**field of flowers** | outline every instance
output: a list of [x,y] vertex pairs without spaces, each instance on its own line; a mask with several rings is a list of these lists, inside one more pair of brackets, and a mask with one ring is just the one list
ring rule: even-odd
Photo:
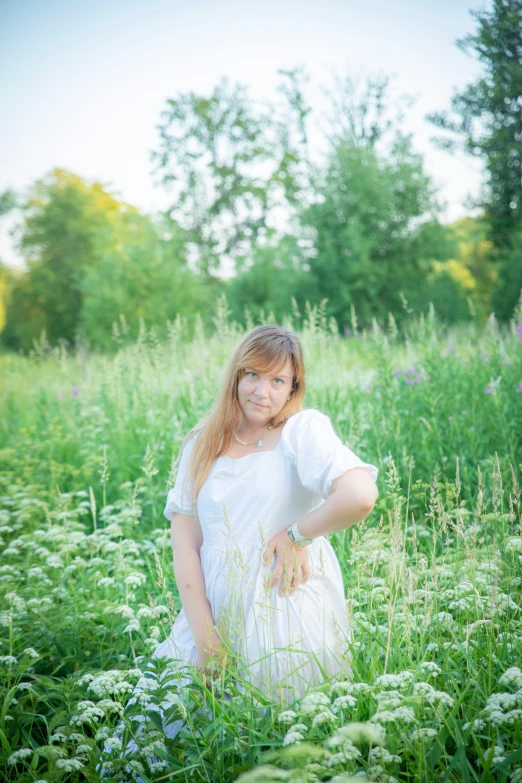
[[[349,335],[338,336],[320,309],[310,310],[299,328],[308,372],[306,405],[327,412],[341,438],[362,458],[379,466],[379,499],[372,514],[361,523],[330,538],[340,561],[354,633],[352,680],[326,682],[287,709],[268,702],[260,691],[239,691],[232,667],[208,679],[194,669],[192,685],[177,691],[162,684],[170,666],[149,656],[168,632],[180,608],[173,572],[169,527],[162,513],[181,439],[212,403],[225,365],[243,330],[228,321],[225,301],[217,307],[214,334],[206,335],[199,324],[191,335],[183,318],[171,324],[167,343],[144,330],[135,344],[119,344],[113,356],[73,354],[39,343],[30,357],[0,356],[2,387],[0,394],[0,780],[21,783],[67,781],[189,781],[255,783],[274,781],[443,781],[522,782],[522,528],[520,486],[522,463],[522,312],[506,327],[492,317],[484,328],[471,323],[448,331],[430,310],[427,317],[360,330],[354,317]],[[158,710],[161,703],[170,721],[181,717],[187,725],[177,739],[166,737]],[[123,708],[137,682],[141,693],[134,707]]]

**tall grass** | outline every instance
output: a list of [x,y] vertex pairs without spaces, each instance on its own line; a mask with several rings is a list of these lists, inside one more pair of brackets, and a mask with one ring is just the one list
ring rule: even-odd
[[[425,318],[360,330],[354,317],[350,337],[339,337],[320,308],[309,309],[298,327],[308,372],[306,405],[327,412],[343,440],[367,461],[380,466],[378,504],[367,520],[331,537],[343,574],[354,637],[351,646],[353,677],[347,682],[326,682],[286,710],[269,701],[259,691],[240,690],[232,666],[210,680],[193,670],[191,684],[177,692],[162,685],[166,665],[148,656],[168,633],[180,607],[174,579],[168,526],[161,513],[172,478],[171,467],[184,435],[213,402],[227,359],[244,329],[229,321],[225,300],[219,301],[210,335],[178,318],[163,344],[144,330],[135,344],[121,344],[112,357],[51,349],[42,340],[30,357],[2,356],[0,480],[1,608],[0,778],[10,781],[98,780],[100,752],[104,757],[103,777],[108,780],[255,781],[361,780],[522,781],[521,565],[522,347],[516,320],[501,329],[492,316],[485,328],[470,324],[449,330],[440,325],[432,309]],[[168,739],[156,707],[168,703],[168,717],[186,722],[182,738]],[[146,694],[133,709],[122,709],[138,681]],[[133,752],[122,751],[133,737]],[[293,314],[284,323],[297,327]]]

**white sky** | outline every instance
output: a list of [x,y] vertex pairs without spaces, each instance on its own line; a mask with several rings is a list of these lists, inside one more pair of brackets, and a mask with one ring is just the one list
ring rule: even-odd
[[[0,192],[9,186],[21,190],[56,166],[68,169],[87,179],[100,179],[129,201],[148,213],[167,206],[169,198],[160,187],[154,185],[149,154],[158,144],[156,127],[167,98],[189,90],[209,95],[222,75],[248,86],[252,99],[274,99],[278,68],[305,67],[310,75],[309,97],[318,115],[325,106],[320,87],[329,83],[332,70],[342,74],[396,74],[395,91],[419,96],[408,116],[407,129],[413,131],[416,148],[425,155],[426,168],[440,187],[440,196],[448,204],[443,218],[448,222],[469,213],[462,204],[468,194],[477,196],[481,177],[479,161],[438,151],[428,140],[437,130],[423,119],[428,111],[447,108],[454,88],[461,88],[480,73],[479,65],[455,47],[455,40],[476,28],[468,10],[488,5],[482,0],[472,4],[458,0],[365,0],[364,4],[348,0],[267,0],[251,3],[228,0],[157,1],[117,0],[0,0],[0,151]],[[8,234],[9,222],[0,223],[0,257],[9,263],[20,263]]]

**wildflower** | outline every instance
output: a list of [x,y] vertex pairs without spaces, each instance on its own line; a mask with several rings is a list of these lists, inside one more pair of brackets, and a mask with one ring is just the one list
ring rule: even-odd
[[292,710],[288,710],[280,713],[277,719],[278,722],[287,723],[291,723],[297,718],[297,714]]
[[388,710],[396,708],[402,704],[402,696],[399,691],[395,690],[392,691],[374,694],[374,698],[376,698],[378,702],[378,710]]
[[377,745],[383,745],[386,732],[382,726],[377,726],[372,723],[366,722],[351,722],[337,729],[336,734],[350,740],[354,743],[358,744],[363,742],[368,744]]
[[342,709],[350,709],[355,708],[357,704],[357,700],[353,696],[346,694],[335,699],[332,706],[332,711],[335,713]]
[[283,741],[283,746],[287,746],[291,744],[299,744],[303,740],[308,729],[306,725],[301,723],[298,723],[293,726],[290,729],[287,733]]
[[394,714],[395,718],[407,723],[412,723],[417,722],[413,711],[410,707],[400,706],[394,710]]
[[378,677],[375,682],[376,686],[380,687],[397,689],[406,688],[411,682],[413,678],[413,674],[409,671],[404,671],[397,674],[385,674]]
[[29,748],[21,748],[10,755],[8,759],[8,765],[14,765],[24,758],[28,758],[33,756],[33,750]]
[[135,587],[139,587],[146,582],[146,576],[143,574],[134,572],[125,577],[124,583],[131,588]]
[[123,746],[121,740],[118,738],[113,736],[106,739],[104,747],[104,752],[109,753],[116,751],[121,751]]
[[516,390],[517,393],[522,393],[522,382],[520,382],[520,383]]
[[312,727],[315,727],[329,721],[336,722],[336,716],[332,713],[330,709],[324,708],[314,716],[312,722]]
[[410,738],[414,741],[421,741],[432,738],[436,736],[438,732],[434,728],[426,727],[421,728],[414,729],[410,734]]
[[301,713],[312,717],[320,712],[322,712],[324,707],[329,707],[330,701],[327,695],[321,692],[313,692],[308,694],[302,699],[299,711]]
[[511,667],[503,673],[499,679],[499,684],[508,686],[511,685],[518,689],[522,689],[522,674],[521,670],[517,667]]
[[395,721],[395,716],[393,712],[387,710],[383,710],[375,713],[370,719],[371,722],[381,723],[391,722]]
[[441,674],[441,670],[439,666],[434,662],[429,661],[425,661],[420,666],[421,670],[429,675],[436,677]]
[[71,385],[71,396],[74,398],[78,398],[78,387],[77,385],[73,385],[72,387]]
[[66,742],[67,738],[67,736],[62,732],[55,732],[55,733],[51,735],[49,740],[50,744],[54,743],[55,742]]
[[97,583],[98,588],[99,587],[103,587],[112,586],[116,583],[114,577],[102,577]]
[[379,760],[383,763],[400,763],[401,761],[400,756],[390,754],[386,748],[382,747],[374,747],[369,751],[368,760],[372,764]]
[[84,763],[78,759],[69,758],[65,759],[58,759],[56,762],[56,767],[65,771],[70,772],[82,769],[84,765]]

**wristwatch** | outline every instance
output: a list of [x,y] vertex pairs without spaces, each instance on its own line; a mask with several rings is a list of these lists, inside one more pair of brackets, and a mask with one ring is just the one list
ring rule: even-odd
[[312,542],[314,540],[303,535],[299,532],[298,525],[298,521],[296,521],[288,528],[287,532],[288,536],[293,543],[297,545],[302,547],[310,545]]

